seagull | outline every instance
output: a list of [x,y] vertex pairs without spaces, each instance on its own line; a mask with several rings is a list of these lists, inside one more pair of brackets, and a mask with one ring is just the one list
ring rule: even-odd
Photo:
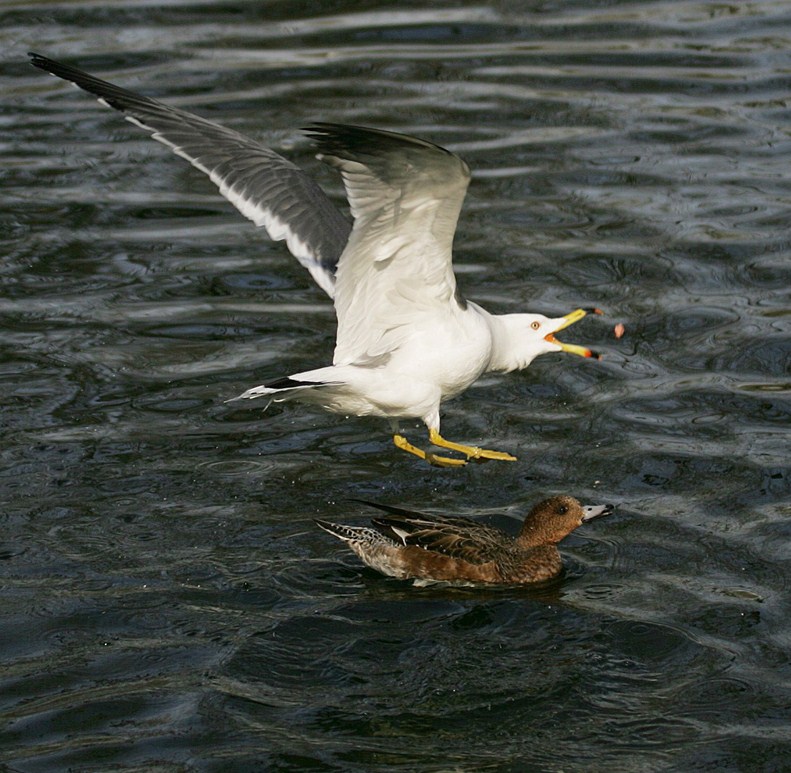
[[[599,360],[600,356],[588,348],[559,341],[554,335],[598,308],[580,308],[556,318],[533,313],[492,314],[459,293],[452,265],[452,242],[470,176],[469,166],[455,154],[426,140],[390,131],[335,123],[316,123],[303,130],[318,149],[317,158],[340,171],[348,199],[353,225],[304,171],[274,151],[226,127],[104,81],[70,65],[31,52],[31,64],[89,92],[209,176],[223,196],[274,240],[281,240],[335,304],[337,333],[332,365],[280,377],[247,390],[233,400],[266,398],[271,402],[296,400],[344,415],[380,417],[389,420],[395,446],[437,467],[459,467],[470,461],[517,460],[512,454],[449,441],[440,434],[440,404],[463,392],[485,373],[506,373],[526,368],[539,355],[561,351]],[[412,445],[399,430],[399,420],[423,420],[431,445],[459,455],[444,455]]]

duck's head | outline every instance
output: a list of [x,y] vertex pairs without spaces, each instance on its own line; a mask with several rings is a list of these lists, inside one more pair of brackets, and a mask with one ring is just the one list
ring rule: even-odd
[[542,544],[556,544],[582,524],[597,518],[611,514],[614,509],[613,505],[584,506],[574,497],[566,495],[558,495],[541,501],[532,508],[526,518],[519,536],[519,541],[531,546]]

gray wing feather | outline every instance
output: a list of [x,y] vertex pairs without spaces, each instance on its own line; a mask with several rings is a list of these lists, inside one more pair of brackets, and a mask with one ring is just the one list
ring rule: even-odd
[[36,54],[30,54],[33,65],[74,84],[97,97],[105,104],[124,113],[128,120],[151,132],[153,138],[163,143],[209,176],[228,200],[257,225],[264,227],[273,240],[285,240],[290,251],[310,272],[318,284],[333,298],[335,268],[349,237],[351,225],[313,180],[296,166],[270,149],[238,133],[195,115],[116,86],[78,69]]
[[320,151],[319,158],[340,170],[355,223],[346,247],[338,263],[335,299],[338,327],[334,365],[375,361],[397,350],[411,334],[413,322],[436,312],[443,313],[458,301],[452,265],[452,241],[470,175],[466,163],[451,152],[432,143],[411,136],[356,126],[321,123],[306,129]]

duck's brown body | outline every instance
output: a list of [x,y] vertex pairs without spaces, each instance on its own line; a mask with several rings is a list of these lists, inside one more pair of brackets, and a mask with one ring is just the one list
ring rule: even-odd
[[389,576],[430,580],[438,582],[458,582],[508,584],[538,582],[550,579],[558,575],[563,567],[559,551],[553,546],[542,546],[522,551],[510,551],[491,560],[478,564],[463,559],[446,556],[417,547],[392,545],[372,548],[350,543],[353,550],[367,564]]
[[612,512],[612,506],[583,507],[576,499],[568,496],[557,496],[541,502],[530,511],[518,536],[513,537],[498,529],[483,525],[471,519],[426,515],[387,506],[373,505],[389,514],[372,520],[373,527],[355,527],[317,521],[320,527],[348,543],[350,548],[369,566],[389,576],[436,582],[484,584],[522,584],[546,581],[558,575],[562,569],[562,559],[555,545],[582,523]]

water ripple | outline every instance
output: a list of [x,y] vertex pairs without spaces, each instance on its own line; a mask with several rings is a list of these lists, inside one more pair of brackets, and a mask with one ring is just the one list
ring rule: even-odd
[[[524,770],[643,771],[776,768],[787,760],[789,684],[788,543],[789,242],[787,3],[552,3],[521,8],[472,2],[428,9],[341,3],[323,9],[293,4],[127,3],[105,0],[53,3],[7,2],[1,31],[5,99],[0,114],[4,192],[0,308],[3,447],[0,451],[3,609],[2,760],[14,770],[302,770],[519,771]],[[567,335],[605,352],[603,361],[542,357],[526,373],[491,377],[447,405],[442,424],[448,435],[513,450],[519,464],[437,471],[396,456],[384,425],[280,406],[250,411],[224,401],[261,380],[314,366],[332,357],[333,309],[300,267],[233,210],[200,175],[111,112],[25,64],[27,48],[67,60],[261,139],[309,170],[341,202],[341,186],[316,160],[297,128],[317,119],[375,125],[425,136],[462,153],[474,171],[455,246],[460,285],[467,296],[499,312],[533,309],[553,314],[595,304],[608,316],[583,321]],[[619,505],[612,518],[583,527],[561,545],[568,572],[544,590],[421,588],[379,576],[312,524],[314,516],[363,523],[370,515],[354,497],[491,520],[511,530],[536,499],[561,490]]]

